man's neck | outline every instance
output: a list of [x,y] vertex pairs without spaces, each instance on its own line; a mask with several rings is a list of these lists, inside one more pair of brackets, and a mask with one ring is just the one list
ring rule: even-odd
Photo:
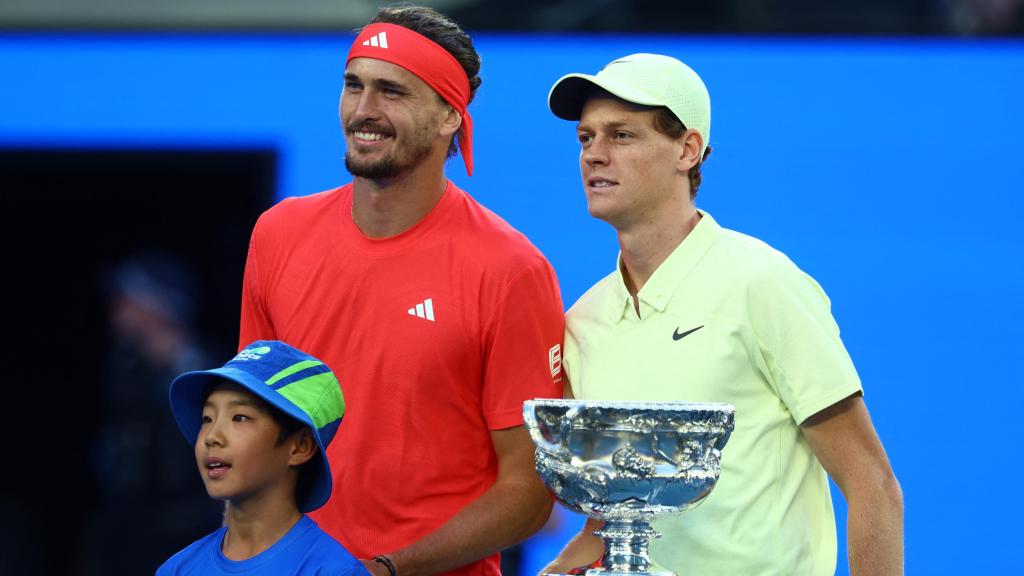
[[225,513],[227,529],[222,546],[222,552],[227,558],[238,561],[251,558],[271,547],[294,527],[302,515],[292,501],[280,506],[280,499],[268,499],[258,502],[249,501],[242,503],[231,502]]
[[692,204],[688,204],[686,209],[672,218],[661,218],[659,222],[648,223],[625,230],[619,230],[618,235],[626,285],[637,306],[636,296],[657,269],[681,243],[697,225],[701,216]]
[[364,178],[356,178],[353,183],[353,199],[352,216],[358,228],[369,238],[384,238],[400,234],[411,228],[428,215],[441,199],[447,186],[447,181],[443,169],[443,163],[436,165],[424,161],[418,166],[394,178],[373,180]]

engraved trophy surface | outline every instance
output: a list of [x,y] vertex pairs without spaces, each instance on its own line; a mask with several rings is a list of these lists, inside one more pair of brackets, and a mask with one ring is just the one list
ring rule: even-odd
[[650,572],[649,539],[661,537],[650,525],[656,516],[683,512],[698,504],[712,491],[719,477],[721,453],[734,427],[734,407],[728,404],[714,403],[607,401],[563,399],[538,399],[524,402],[524,420],[536,448],[536,469],[545,484],[563,505],[571,510],[605,521],[605,526],[595,533],[604,540],[605,552],[601,567],[588,570],[587,576],[635,576],[645,574],[669,576],[672,572]]

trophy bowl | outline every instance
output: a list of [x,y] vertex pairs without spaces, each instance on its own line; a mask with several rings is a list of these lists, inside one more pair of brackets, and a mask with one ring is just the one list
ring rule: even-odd
[[734,406],[718,403],[608,401],[565,399],[536,399],[524,403],[524,420],[536,448],[536,469],[545,484],[562,504],[571,510],[605,521],[605,526],[595,533],[605,541],[605,553],[601,567],[587,570],[588,576],[613,576],[621,574],[673,574],[669,572],[650,572],[649,539],[661,537],[649,524],[657,516],[681,513],[700,503],[713,489],[719,477],[721,453],[734,427]]

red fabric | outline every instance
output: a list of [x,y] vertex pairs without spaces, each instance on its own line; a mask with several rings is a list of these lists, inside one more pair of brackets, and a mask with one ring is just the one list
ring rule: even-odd
[[469,81],[464,69],[450,52],[426,37],[407,28],[393,24],[375,23],[365,27],[358,36],[351,47],[346,63],[355,58],[372,58],[395,64],[411,72],[425,82],[462,116],[462,124],[459,135],[459,146],[468,173],[471,177],[473,171],[472,150],[472,120],[467,109],[471,93]]
[[[522,425],[522,401],[536,397],[561,397],[561,371],[553,375],[549,350],[562,342],[563,310],[554,273],[542,255],[518,232],[450,183],[441,201],[423,221],[399,236],[381,240],[366,239],[351,220],[352,185],[316,195],[287,199],[261,216],[253,232],[245,274],[240,342],[277,337],[324,360],[338,374],[348,410],[328,453],[334,477],[334,495],[323,508],[309,515],[356,556],[366,558],[405,547],[438,527],[492,486],[498,470],[489,431]],[[451,573],[497,576],[498,555]],[[418,316],[416,306],[431,298],[434,321]]]

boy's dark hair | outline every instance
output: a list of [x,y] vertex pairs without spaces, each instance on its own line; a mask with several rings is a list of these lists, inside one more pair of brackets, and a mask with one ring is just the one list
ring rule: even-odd
[[[471,103],[482,80],[479,76],[481,61],[468,34],[449,18],[431,8],[409,4],[398,4],[381,8],[371,20],[370,24],[379,23],[394,24],[414,31],[436,43],[452,54],[462,67],[469,81]],[[456,139],[454,135],[449,147],[448,157],[453,156],[457,152]]]
[[294,434],[300,430],[306,427],[304,423],[287,415],[282,411],[259,398],[253,395],[260,404],[262,409],[270,414],[273,419],[279,426],[279,431],[276,443],[277,447],[281,445]]

